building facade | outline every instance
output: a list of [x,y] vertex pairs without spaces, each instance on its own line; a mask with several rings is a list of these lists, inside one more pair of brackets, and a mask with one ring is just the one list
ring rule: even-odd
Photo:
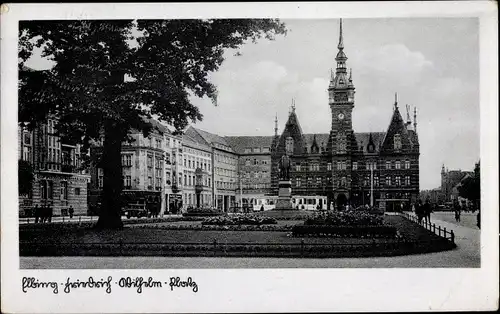
[[87,191],[90,177],[82,166],[82,154],[79,145],[65,141],[56,133],[57,119],[53,117],[49,117],[32,130],[27,129],[22,125],[18,127],[18,155],[19,159],[29,162],[33,170],[34,179],[31,192],[26,195],[19,195],[20,216],[32,215],[31,209],[37,206],[48,206],[52,208],[52,212],[55,216],[67,214],[66,210],[72,207],[75,215],[87,215]]
[[238,156],[236,202],[238,206],[247,209],[252,209],[264,205],[273,205],[272,202],[265,202],[266,197],[270,195],[271,189],[271,148],[273,140],[273,136],[233,136],[231,137],[225,137],[226,141],[231,145]]
[[288,155],[292,160],[291,178],[293,195],[322,195],[327,197],[328,209],[333,206],[340,208],[348,204],[353,206],[372,205],[388,210],[397,210],[416,201],[419,193],[419,144],[416,129],[416,112],[412,123],[409,117],[405,122],[400,113],[396,96],[391,122],[385,132],[369,133],[355,133],[352,126],[352,120],[355,103],[355,88],[351,71],[347,70],[341,22],[337,56],[336,57],[336,70],[332,73],[328,90],[329,97],[328,102],[332,118],[331,128],[329,134],[303,134],[300,124],[293,105],[283,132],[275,141],[272,152],[272,191],[276,194],[278,190],[279,161],[284,154]]
[[[123,185],[123,189],[122,193],[124,205],[133,204],[142,205],[146,206],[149,210],[155,213],[162,213],[166,210],[168,195],[166,191],[167,183],[166,175],[167,171],[167,162],[172,154],[170,146],[165,137],[170,133],[168,129],[157,121],[150,119],[149,121],[152,125],[152,130],[149,136],[145,137],[141,131],[136,130],[132,130],[129,135],[129,140],[122,142],[121,158]],[[100,195],[102,191],[104,179],[104,174],[100,159],[102,152],[102,143],[97,143],[91,148],[92,158],[90,170],[91,179],[90,182],[90,195],[89,202],[91,207],[97,211],[100,205]]]
[[[188,207],[196,207],[198,204],[202,207],[210,207],[214,206],[213,179],[213,154],[210,146],[192,130],[188,129],[186,133],[182,137],[182,153],[183,173],[180,173],[182,180],[182,189],[184,209]],[[200,196],[200,200],[197,199],[197,192]]]
[[464,179],[470,176],[473,176],[474,172],[472,171],[452,170],[448,170],[443,163],[441,171],[441,193],[443,194],[444,202],[451,202],[454,200],[458,199],[458,187]]

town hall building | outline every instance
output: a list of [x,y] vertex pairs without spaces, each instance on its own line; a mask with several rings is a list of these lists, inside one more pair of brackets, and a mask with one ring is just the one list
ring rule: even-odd
[[341,208],[346,205],[356,206],[371,205],[390,211],[399,209],[415,202],[419,194],[419,147],[415,109],[413,124],[408,114],[407,121],[403,120],[396,98],[394,103],[393,113],[389,126],[385,132],[358,133],[353,130],[352,123],[353,110],[355,106],[355,88],[352,77],[352,71],[348,71],[346,64],[347,58],[344,49],[341,20],[335,71],[332,71],[328,92],[329,96],[328,103],[331,111],[332,119],[330,132],[322,134],[303,134],[294,104],[281,136],[275,132],[271,155],[271,184],[272,194],[278,194],[279,170],[279,162],[284,153],[290,157],[292,164],[290,175],[293,195],[318,195],[327,197],[327,207]]

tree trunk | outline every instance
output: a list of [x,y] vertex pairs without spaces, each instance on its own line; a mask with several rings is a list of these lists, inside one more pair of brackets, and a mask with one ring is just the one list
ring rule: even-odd
[[122,205],[121,198],[121,194],[123,186],[121,158],[121,148],[123,136],[122,128],[116,123],[109,121],[105,123],[104,132],[104,141],[101,165],[104,173],[103,186],[102,203],[96,228],[101,229],[119,229],[123,228],[123,224],[121,220]]

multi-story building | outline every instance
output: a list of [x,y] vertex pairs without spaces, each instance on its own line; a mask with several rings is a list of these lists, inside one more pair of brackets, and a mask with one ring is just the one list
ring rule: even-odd
[[[166,181],[165,177],[166,171],[165,163],[167,153],[171,155],[169,144],[165,139],[165,135],[170,133],[168,129],[157,121],[150,119],[149,121],[153,127],[149,136],[145,137],[141,131],[133,130],[129,133],[130,140],[122,142],[121,160],[123,183],[123,196],[124,204],[134,203],[147,205],[151,211],[159,213],[165,211],[168,195],[165,195],[166,187]],[[100,156],[102,152],[102,143],[97,143],[92,149],[93,161],[91,165],[91,195],[93,196],[90,201],[94,205],[98,206],[98,199],[103,187],[104,177],[103,169],[100,165]]]
[[[212,148],[195,132],[190,131],[190,127],[182,137],[182,159],[183,173],[180,173],[179,181],[183,183],[182,189],[184,209],[188,207],[197,207],[197,205],[204,207],[209,207],[214,206],[213,187],[213,157]],[[199,199],[196,198],[199,193]]]
[[225,138],[228,143],[238,155],[238,164],[237,173],[238,177],[236,195],[237,204],[241,207],[250,209],[253,205],[258,207],[264,205],[263,200],[271,193],[271,148],[273,140],[273,136],[229,136]]
[[73,207],[75,215],[85,215],[87,211],[87,187],[90,177],[82,166],[81,146],[67,141],[59,136],[56,131],[57,119],[52,116],[38,124],[34,130],[28,130],[22,125],[18,127],[18,146],[19,158],[30,163],[34,173],[34,179],[31,192],[26,195],[20,195],[20,214],[24,215],[27,209],[37,206],[52,206],[53,215],[61,215],[66,208]]
[[183,174],[182,155],[183,150],[182,145],[182,137],[173,134],[169,132],[164,132],[165,150],[165,190],[166,210],[167,212],[176,213],[182,208],[183,202],[181,190],[182,186],[182,172]]
[[441,170],[441,192],[443,196],[445,202],[450,202],[454,200],[454,199],[458,199],[458,187],[465,178],[475,175],[473,171],[451,170],[446,169],[444,163]]
[[199,140],[207,146],[211,148],[212,156],[212,163],[213,167],[212,171],[213,191],[213,206],[223,211],[227,211],[236,206],[236,201],[235,192],[238,187],[238,175],[237,171],[238,165],[238,156],[229,144],[224,137],[191,127],[186,130],[185,134]]
[[397,209],[416,201],[419,193],[419,144],[416,129],[416,111],[412,125],[409,116],[405,123],[400,113],[396,97],[391,121],[386,132],[368,133],[355,133],[352,126],[352,118],[355,100],[355,90],[351,70],[348,74],[346,63],[347,59],[344,47],[341,21],[335,73],[332,73],[328,90],[332,122],[329,134],[303,134],[293,105],[285,127],[280,137],[276,139],[272,152],[272,187],[274,194],[278,192],[278,173],[280,157],[286,154],[290,156],[292,163],[291,175],[292,187],[292,194],[305,195],[322,195],[327,197],[328,208],[334,205],[341,207],[347,204],[354,205],[371,204],[389,210]]

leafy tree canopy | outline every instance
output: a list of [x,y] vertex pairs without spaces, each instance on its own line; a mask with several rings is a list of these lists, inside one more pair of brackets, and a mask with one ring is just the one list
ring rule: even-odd
[[475,166],[474,173],[473,175],[463,180],[458,188],[460,196],[475,202],[480,200],[480,161]]
[[[229,48],[237,48],[248,40],[255,41],[260,38],[274,39],[276,35],[286,34],[285,24],[276,19],[200,19],[194,20],[107,20],[49,21],[21,21],[19,37],[19,122],[26,122],[31,129],[51,112],[58,117],[57,129],[66,141],[84,143],[83,151],[87,150],[91,141],[103,138],[104,190],[104,215],[113,214],[115,221],[120,209],[116,197],[121,190],[121,173],[120,156],[121,144],[132,128],[143,131],[146,136],[152,127],[145,119],[154,115],[181,132],[191,121],[195,122],[202,119],[200,112],[189,100],[190,93],[200,97],[208,96],[215,104],[217,99],[217,88],[209,80],[209,73],[217,71],[222,64],[224,51]],[[31,71],[23,66],[32,54],[34,47],[43,47],[43,56],[54,61],[54,67],[45,71]],[[106,200],[112,193],[115,197]]]

